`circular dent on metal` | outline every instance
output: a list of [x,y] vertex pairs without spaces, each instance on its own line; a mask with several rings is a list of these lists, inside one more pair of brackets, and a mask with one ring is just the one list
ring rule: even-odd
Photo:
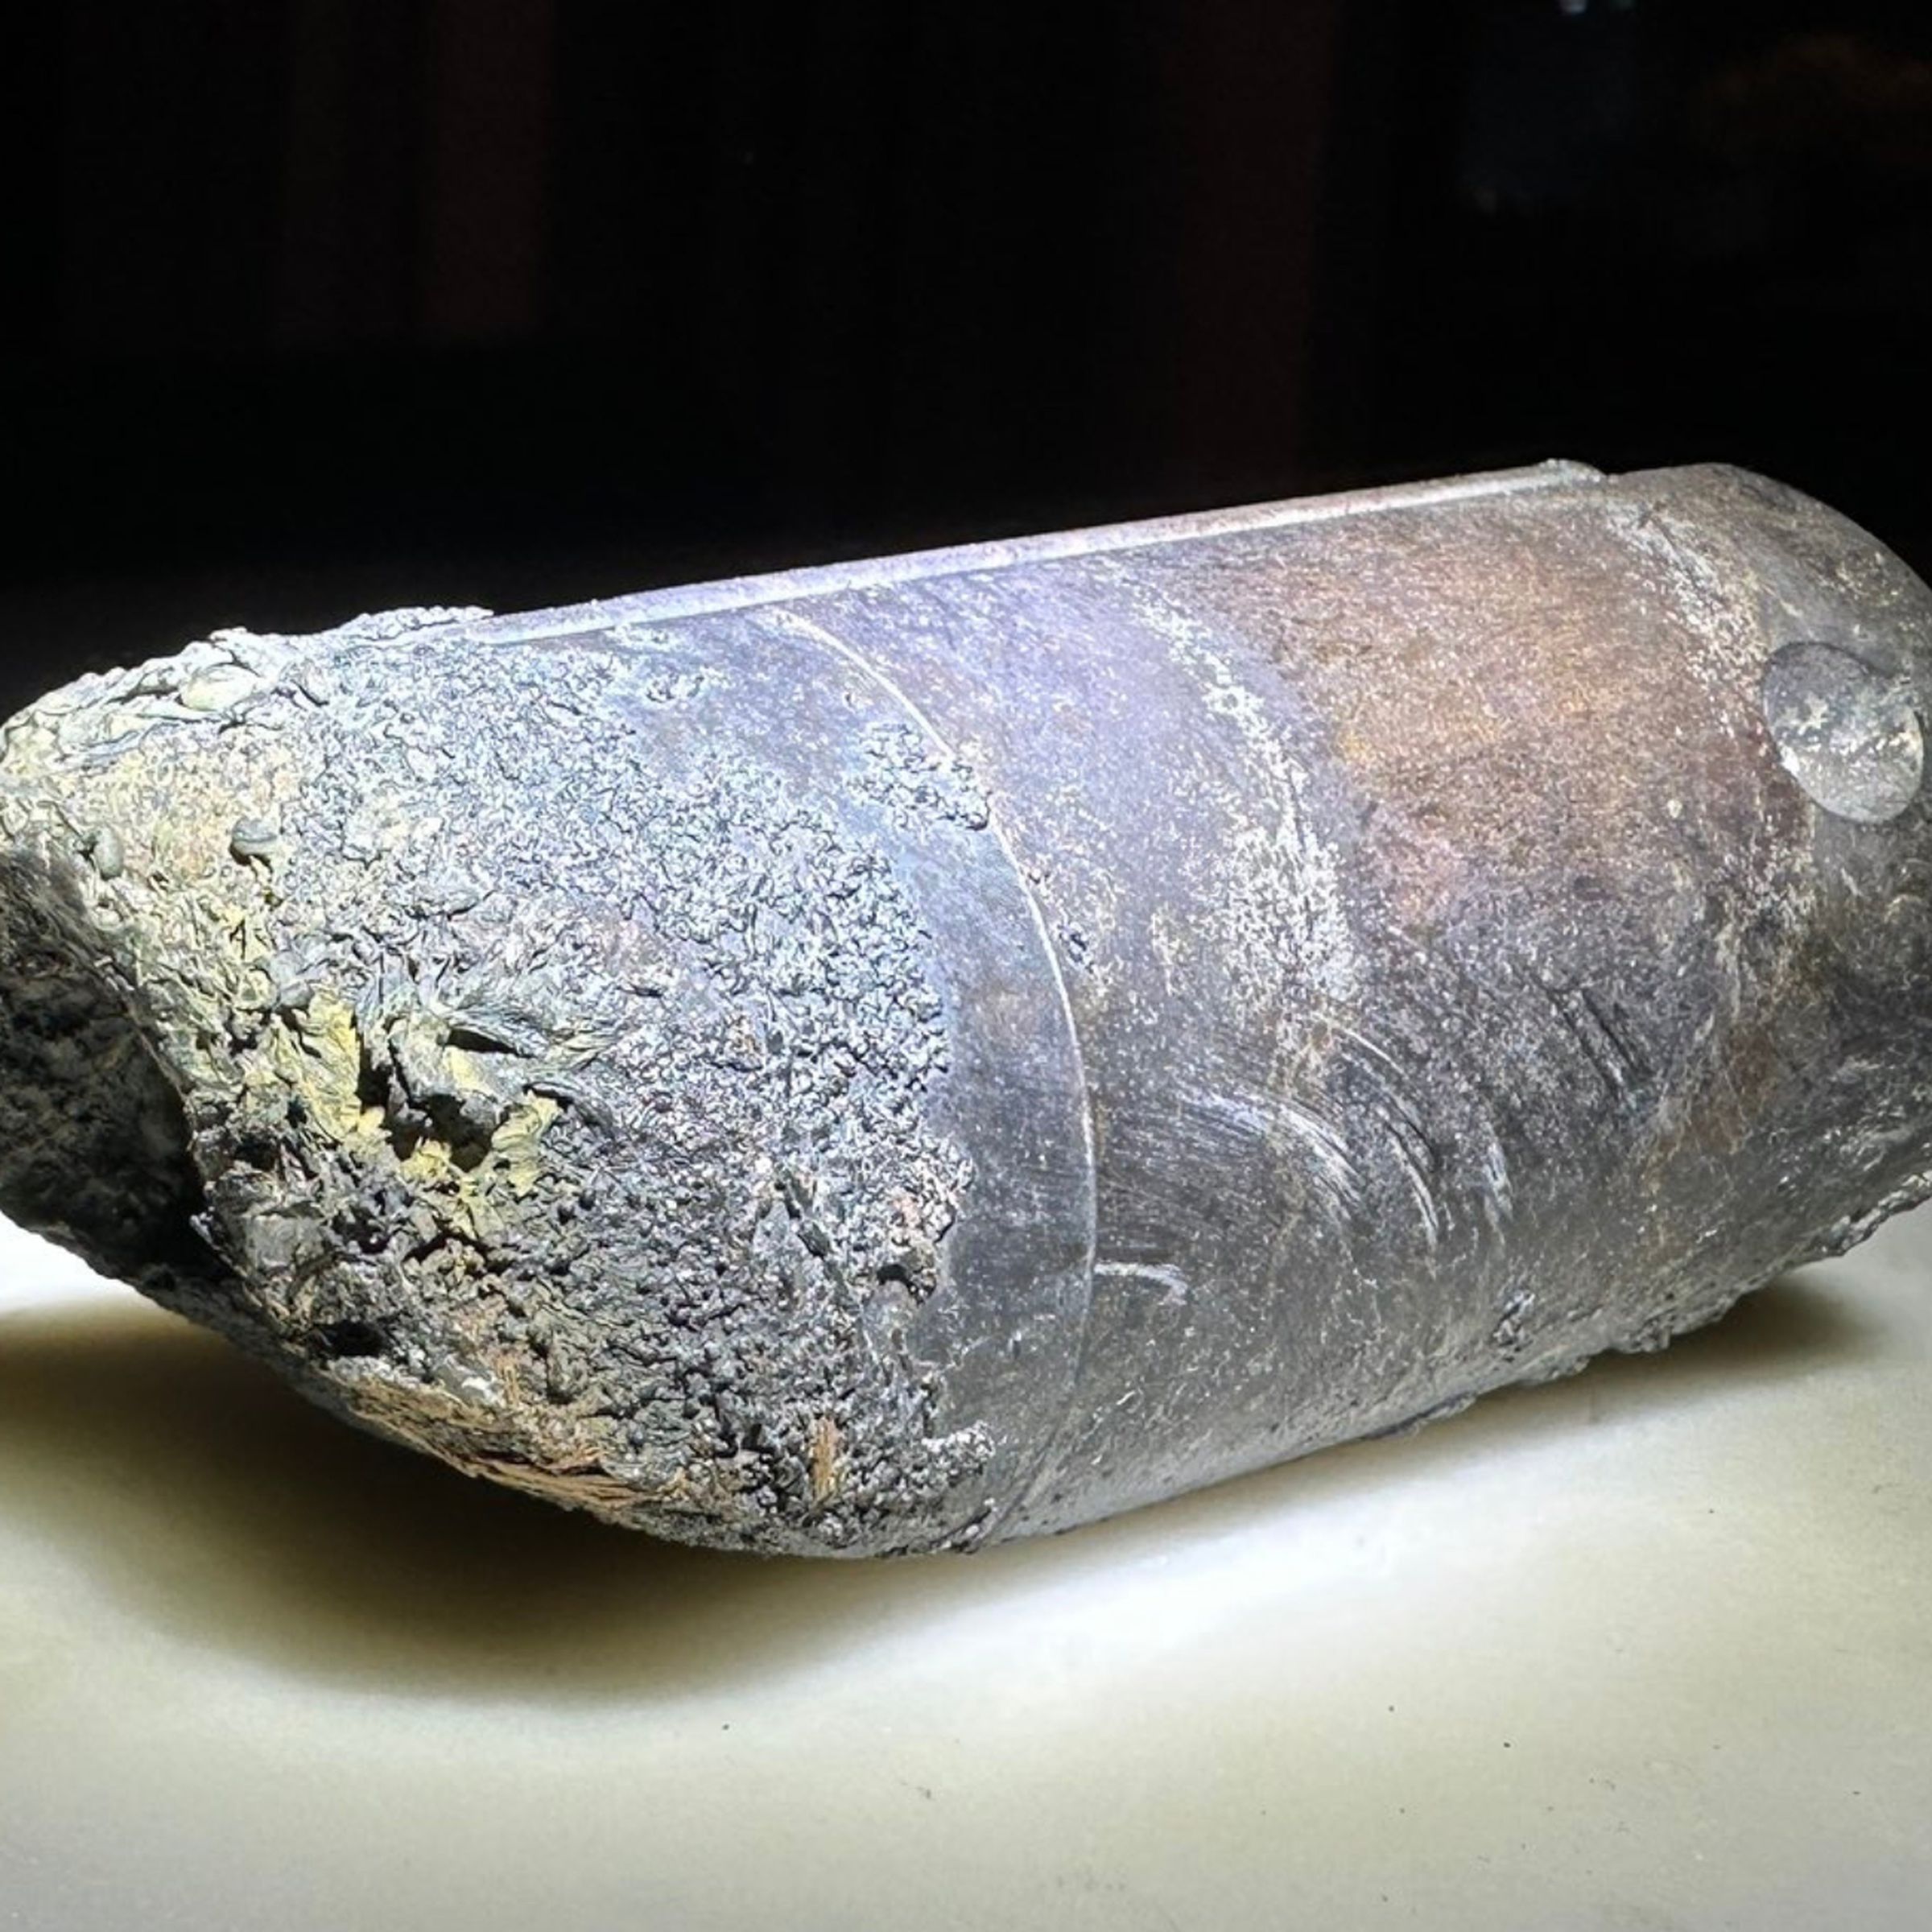
[[1922,786],[1925,758],[1924,734],[1911,695],[1902,683],[1842,649],[1818,641],[1797,641],[1781,647],[1766,668],[1761,691],[1764,715],[1782,765],[1816,805],[1836,816],[1863,824],[1880,824],[1895,819],[1911,804]]

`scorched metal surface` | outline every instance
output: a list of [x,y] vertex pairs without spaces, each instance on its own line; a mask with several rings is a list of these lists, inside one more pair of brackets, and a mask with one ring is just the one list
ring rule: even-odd
[[664,1535],[749,1548],[861,1554],[955,1546],[1065,1526],[1575,1367],[1599,1349],[1656,1347],[1792,1263],[1846,1244],[1931,1186],[1932,1012],[1921,717],[1932,687],[1932,597],[1870,537],[1790,490],[1721,467],[1614,477],[1561,463],[1527,471],[636,597],[526,617],[405,611],[301,639],[225,631],[173,658],[68,686],[7,725],[0,778],[0,1205],[165,1303],[227,1333],[346,1416],[478,1472]]

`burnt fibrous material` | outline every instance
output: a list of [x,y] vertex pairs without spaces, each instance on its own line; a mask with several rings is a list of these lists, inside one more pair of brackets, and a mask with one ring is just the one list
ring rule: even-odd
[[1521,473],[673,592],[507,619],[460,609],[399,613],[301,639],[229,631],[135,671],[80,680],[13,720],[0,758],[0,1205],[160,1301],[230,1335],[345,1415],[475,1472],[665,1535],[745,1548],[862,1554],[957,1546],[1064,1526],[1574,1368],[1598,1350],[1657,1346],[1791,1264],[1846,1245],[1932,1187],[1932,871],[1919,723],[1932,689],[1932,597],[1869,537],[1793,492],[1719,468],[1620,477],[1555,464]]

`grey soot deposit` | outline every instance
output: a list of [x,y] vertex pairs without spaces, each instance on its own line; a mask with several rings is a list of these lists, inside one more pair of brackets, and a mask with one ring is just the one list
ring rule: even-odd
[[267,1360],[337,1412],[469,1470],[658,1533],[744,1548],[862,1554],[951,1546],[1063,1526],[1308,1448],[1444,1414],[1497,1384],[1563,1373],[1600,1348],[1653,1346],[1926,1191],[1932,1059],[1919,715],[1932,629],[1925,591],[1865,536],[1791,492],[1721,469],[1619,480],[1558,464],[1521,473],[635,598],[526,618],[406,611],[299,640],[234,632],[51,696],[7,725],[0,767],[0,1204]]

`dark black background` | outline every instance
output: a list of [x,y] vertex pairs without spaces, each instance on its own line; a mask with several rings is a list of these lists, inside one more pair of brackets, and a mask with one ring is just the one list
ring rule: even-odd
[[84,0],[31,12],[15,36],[4,415],[15,491],[0,570],[0,710],[82,667],[155,654],[226,622],[292,630],[397,601],[533,605],[728,572],[1568,455],[1619,468],[1717,456],[1767,470],[1828,498],[1931,570],[1932,6],[1837,0],[1213,0],[1114,6],[600,5],[584,0]]

